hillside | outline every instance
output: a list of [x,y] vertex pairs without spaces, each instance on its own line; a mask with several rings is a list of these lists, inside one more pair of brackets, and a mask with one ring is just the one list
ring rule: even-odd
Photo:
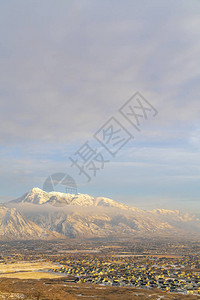
[[64,238],[59,233],[55,232],[51,232],[48,230],[44,228],[42,228],[30,220],[29,220],[25,217],[18,211],[14,208],[8,208],[4,206],[0,206],[0,240],[27,240],[32,239],[30,240],[37,239],[53,239]]
[[57,232],[71,238],[109,238],[111,239],[120,237],[149,236],[181,236],[185,237],[193,235],[198,235],[200,231],[200,224],[199,219],[194,216],[189,215],[176,210],[171,210],[157,209],[150,211],[144,211],[134,207],[131,207],[108,198],[102,197],[95,198],[86,194],[68,194],[56,192],[47,193],[38,188],[34,188],[23,196],[9,203],[10,207],[15,207],[25,215],[30,220],[31,220],[42,228]]

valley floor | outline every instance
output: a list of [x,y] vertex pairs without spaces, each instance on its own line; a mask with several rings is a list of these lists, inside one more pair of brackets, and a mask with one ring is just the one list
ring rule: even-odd
[[0,299],[52,300],[77,299],[103,299],[108,300],[117,299],[121,300],[138,299],[154,299],[159,300],[178,299],[200,299],[200,242],[196,241],[170,241],[165,239],[161,240],[136,239],[133,241],[116,241],[94,240],[82,241],[78,240],[64,241],[28,241],[0,242]]

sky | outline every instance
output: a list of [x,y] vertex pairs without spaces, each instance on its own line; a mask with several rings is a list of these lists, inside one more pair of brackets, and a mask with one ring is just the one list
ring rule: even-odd
[[[144,209],[161,208],[200,211],[200,37],[200,0],[183,1],[159,0],[117,0],[86,0],[74,1],[62,0],[0,1],[0,169],[0,201],[4,202],[19,197],[34,187],[42,188],[46,179],[53,174],[60,173],[67,174],[75,180],[79,193],[86,193],[95,196],[103,196]],[[113,156],[97,138],[104,130],[110,119],[112,130],[117,123],[125,135],[132,136]],[[140,132],[118,111],[133,96],[132,101],[137,101],[137,95],[148,101],[147,118],[143,114],[140,118]],[[82,172],[77,167],[80,151],[86,145],[90,146],[91,153],[100,153],[107,161],[104,165],[100,163],[95,177],[92,169],[87,169],[85,161],[81,161]],[[54,187],[59,191],[66,187],[61,184]],[[90,182],[85,174],[86,170],[90,173]],[[72,165],[70,158],[77,163]]]

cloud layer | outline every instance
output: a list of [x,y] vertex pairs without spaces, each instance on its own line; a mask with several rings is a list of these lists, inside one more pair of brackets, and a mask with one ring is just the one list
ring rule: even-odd
[[[170,155],[175,159],[159,173],[159,178],[152,184],[156,187],[149,193],[162,195],[161,191],[166,172],[170,183],[167,187],[167,195],[182,198],[181,185],[186,181],[182,180],[175,191],[171,180],[189,176],[187,161],[192,159],[192,175],[198,176],[195,164],[199,159],[199,135],[200,125],[199,121],[200,111],[199,103],[200,55],[200,1],[194,1],[68,1],[18,1],[17,3],[5,2],[1,4],[0,19],[0,30],[1,34],[0,51],[1,72],[0,77],[0,142],[2,195],[7,195],[8,188],[10,194],[23,193],[25,189],[36,183],[40,184],[42,178],[48,177],[49,173],[64,170],[68,163],[64,153],[73,154],[84,141],[92,139],[95,131],[110,117],[117,114],[119,107],[138,90],[158,109],[159,113],[155,120],[149,121],[144,130],[137,138],[137,148],[147,148],[151,152],[147,162],[153,165],[151,172],[156,172],[156,161],[152,156],[159,157]],[[96,193],[101,189],[103,194],[109,193],[115,195],[115,183],[119,180],[110,164],[109,171],[103,170],[106,181],[100,177],[87,190]],[[130,170],[134,159],[129,156],[134,143],[126,146],[114,163],[123,163],[117,172],[124,172],[124,161],[128,162],[125,173],[133,177],[134,172]],[[141,156],[137,158],[141,175],[137,179],[142,183],[147,167],[143,162],[146,154],[141,150]],[[127,176],[127,184],[123,183],[119,186],[120,194],[126,196],[126,191],[133,187]],[[191,197],[197,197],[198,177],[192,183]],[[179,167],[179,175],[170,168],[170,164]],[[106,182],[110,182],[110,192],[106,186]],[[183,157],[180,168],[179,157]],[[180,153],[180,149],[184,149],[184,155]],[[141,189],[140,196],[146,192]]]

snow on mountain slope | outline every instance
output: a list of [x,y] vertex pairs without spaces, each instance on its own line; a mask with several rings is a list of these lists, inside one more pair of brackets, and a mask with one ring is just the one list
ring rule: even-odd
[[95,198],[89,195],[85,194],[71,194],[56,192],[50,192],[48,193],[38,188],[33,188],[32,190],[21,197],[17,199],[12,201],[12,202],[23,203],[32,203],[42,205],[47,203],[52,205],[55,206],[76,205],[85,207],[94,206],[112,207],[116,207],[122,209],[132,209],[130,210],[136,209],[115,201],[111,199],[103,197],[99,197],[95,199]]
[[109,207],[113,207],[118,208],[124,210],[126,210],[141,211],[135,207],[128,206],[124,204],[120,203],[108,198],[102,197],[97,197],[94,205],[97,206]]
[[120,237],[124,236],[129,237],[138,235],[143,236],[147,235],[168,236],[173,235],[184,236],[192,234],[199,234],[200,230],[200,223],[199,219],[187,214],[182,213],[176,210],[157,209],[150,211],[145,211],[119,203],[111,199],[103,197],[99,197],[95,198],[86,194],[68,194],[56,192],[47,193],[38,188],[34,188],[22,197],[10,202],[11,207],[16,207],[28,218],[43,228],[60,233],[66,236],[71,237],[91,238],[96,237]]
[[156,218],[152,218],[148,213],[121,209],[113,207],[108,207],[96,206],[84,207],[76,205],[61,207],[52,206],[48,204],[40,205],[29,203],[21,203],[17,205],[17,209],[23,212],[26,217],[36,223],[41,227],[56,231],[67,236],[72,238],[77,237],[85,238],[102,237],[120,237],[124,236],[128,237],[139,234],[153,233],[157,233],[157,234],[170,231],[173,228],[169,224]]
[[25,217],[19,212],[14,208],[8,208],[4,206],[0,206],[0,240],[19,240],[24,239],[22,240],[35,239],[54,239],[63,238],[59,233],[55,232],[51,232],[45,229],[40,227]]

